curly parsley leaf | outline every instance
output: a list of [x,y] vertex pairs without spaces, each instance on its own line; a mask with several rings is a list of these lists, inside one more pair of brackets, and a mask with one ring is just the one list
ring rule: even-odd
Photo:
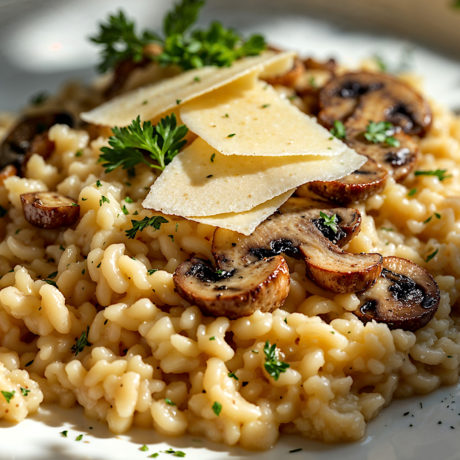
[[199,13],[205,2],[204,0],[184,0],[174,5],[173,9],[166,14],[163,21],[163,32],[165,36],[169,36],[177,34],[183,34],[197,21]]
[[102,147],[99,159],[106,172],[110,172],[119,167],[129,170],[139,164],[143,163],[155,169],[163,170],[179,152],[186,143],[185,137],[189,129],[184,125],[177,125],[176,115],[172,114],[161,119],[158,124],[152,125],[150,121],[141,122],[139,116],[126,127],[112,127],[112,135],[109,139],[109,146]]
[[89,327],[90,326],[87,326],[86,331],[83,331],[78,339],[76,339],[76,343],[71,347],[71,350],[75,355],[76,356],[83,351],[83,349],[87,346],[91,346],[92,344],[88,341]]
[[320,211],[320,217],[322,220],[323,225],[330,228],[335,235],[338,231],[338,226],[337,228],[338,221],[337,216],[336,214],[332,214],[331,216],[328,215],[322,211]]
[[[114,15],[110,15],[107,23],[101,23],[99,34],[91,37],[91,41],[101,46],[101,60],[97,70],[104,72],[115,67],[120,63],[128,60],[139,62],[147,58],[164,65],[176,65],[186,70],[201,67],[205,65],[228,66],[235,60],[245,56],[257,55],[266,48],[265,39],[260,35],[255,34],[245,40],[233,30],[225,27],[220,22],[214,22],[206,29],[200,29],[190,30],[196,21],[200,10],[204,4],[204,0],[181,0],[165,17],[163,23],[163,37],[153,31],[145,30],[140,33],[136,32],[134,22],[128,19],[122,11]],[[158,43],[162,49],[161,53],[149,53],[145,48],[152,43]]]
[[158,231],[163,223],[168,223],[168,220],[161,216],[154,216],[150,218],[145,216],[142,220],[131,220],[132,225],[131,229],[125,231],[126,235],[131,239],[134,239],[138,231],[143,231],[147,227],[152,225]]
[[284,373],[290,366],[289,364],[278,359],[278,351],[276,347],[276,343],[270,346],[268,339],[265,343],[263,351],[265,355],[265,360],[264,367],[267,372],[274,380],[278,380],[281,373]]
[[398,147],[400,144],[399,140],[394,137],[395,130],[393,124],[389,122],[383,121],[377,122],[369,121],[365,131],[364,136],[369,142],[376,143],[384,143],[390,146],[394,147]]
[[128,59],[138,63],[144,58],[144,47],[150,43],[160,41],[160,37],[152,31],[145,30],[139,34],[136,33],[134,21],[130,21],[125,15],[123,11],[119,10],[117,14],[110,15],[107,22],[98,24],[100,28],[99,34],[89,38],[92,42],[102,46],[101,56],[101,60],[97,67],[100,72],[104,72],[115,67],[120,62]]

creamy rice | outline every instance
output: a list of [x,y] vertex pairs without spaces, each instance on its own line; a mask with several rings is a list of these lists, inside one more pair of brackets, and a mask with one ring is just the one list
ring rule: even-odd
[[[48,132],[56,150],[46,162],[37,154],[29,160],[25,178],[9,177],[0,188],[0,205],[10,211],[0,221],[0,349],[0,390],[14,394],[9,402],[0,395],[0,417],[16,423],[37,410],[41,402],[57,402],[66,407],[81,405],[88,416],[105,421],[114,433],[126,432],[133,425],[154,429],[163,434],[177,436],[188,432],[231,445],[237,444],[250,449],[268,449],[283,431],[329,442],[359,440],[365,433],[366,423],[394,398],[431,392],[439,386],[456,384],[459,376],[460,344],[459,320],[451,311],[460,294],[460,119],[433,104],[434,124],[422,142],[418,169],[447,169],[452,177],[441,182],[435,177],[410,175],[402,185],[389,180],[384,191],[358,206],[362,214],[362,230],[347,247],[352,252],[375,252],[407,258],[429,269],[441,289],[441,302],[433,320],[415,333],[389,329],[385,324],[363,323],[351,313],[360,304],[355,294],[336,295],[321,290],[305,277],[305,264],[290,258],[291,290],[285,305],[272,313],[258,313],[235,320],[207,317],[174,292],[173,270],[194,252],[211,258],[212,227],[169,216],[159,230],[149,227],[130,240],[125,233],[133,220],[152,215],[140,205],[155,177],[149,168],[138,167],[134,178],[119,170],[106,175],[97,161],[104,137],[90,141],[88,133],[57,124]],[[78,201],[81,208],[80,220],[74,229],[42,231],[25,222],[19,195],[25,192],[55,190]],[[291,365],[276,381],[265,371],[263,347],[267,340],[278,347],[281,359]],[[88,326],[90,345],[75,357],[71,347]],[[212,408],[215,401],[223,406],[218,416]],[[44,281],[52,272],[57,287]],[[436,211],[443,217],[423,222]],[[438,248],[438,253],[427,263],[424,259]],[[73,97],[81,97],[80,91],[74,88]],[[123,201],[128,195],[134,203]]]

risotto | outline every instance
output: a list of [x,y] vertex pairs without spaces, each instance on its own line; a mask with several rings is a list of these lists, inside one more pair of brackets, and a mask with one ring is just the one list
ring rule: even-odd
[[[137,166],[135,176],[120,168],[108,173],[98,160],[111,132],[101,130],[97,133],[56,123],[47,132],[53,148],[48,159],[32,151],[21,178],[15,174],[4,178],[0,186],[1,228],[0,266],[0,418],[18,423],[45,403],[58,403],[65,407],[82,406],[89,417],[107,422],[111,432],[122,433],[135,426],[153,429],[165,435],[178,436],[188,432],[214,441],[256,450],[271,448],[281,433],[293,433],[327,442],[356,441],[364,436],[367,423],[394,399],[428,393],[443,385],[457,384],[460,366],[460,321],[455,311],[460,289],[460,119],[432,102],[433,124],[420,144],[419,170],[446,170],[449,177],[410,174],[401,184],[390,177],[381,191],[354,205],[361,215],[361,232],[346,246],[350,253],[374,253],[405,258],[429,270],[440,289],[439,308],[427,325],[413,332],[371,321],[364,323],[353,313],[361,303],[357,293],[333,293],[319,287],[306,276],[304,262],[287,256],[290,275],[289,295],[280,308],[233,319],[209,316],[178,294],[173,278],[176,268],[195,254],[211,261],[214,227],[179,217],[168,216],[158,229],[150,225],[130,239],[126,232],[132,221],[153,215],[141,204],[158,175],[149,166]],[[68,228],[42,229],[29,224],[25,219],[20,194],[53,190],[77,202],[81,210],[77,222]],[[38,109],[53,107],[86,109],[102,100],[101,90],[71,86]],[[274,355],[284,366],[275,379],[266,365],[270,346]]]

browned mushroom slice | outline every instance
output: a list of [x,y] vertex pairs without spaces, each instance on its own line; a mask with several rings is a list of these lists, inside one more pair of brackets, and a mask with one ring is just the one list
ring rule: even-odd
[[384,188],[388,174],[386,170],[378,165],[374,160],[368,158],[368,161],[356,171],[336,181],[313,181],[303,185],[297,189],[296,194],[300,196],[307,196],[310,191],[337,204],[345,205],[350,203],[364,200],[376,193],[380,192]]
[[319,115],[320,121],[328,127],[332,127],[335,120],[339,120],[345,123],[358,107],[362,113],[358,116],[366,122],[370,120],[376,121],[388,121],[397,126],[401,127],[404,132],[411,135],[423,135],[430,126],[432,117],[430,107],[421,95],[407,84],[389,74],[366,72],[347,73],[333,79],[322,88],[320,95],[320,101],[321,111]]
[[[339,249],[344,245],[359,231],[360,215],[356,209],[336,208],[323,211],[315,208],[307,209],[296,209],[296,207],[284,207],[282,211],[276,213],[259,225],[253,234],[249,237],[223,229],[216,229],[213,240],[213,252],[216,270],[196,259],[180,265],[175,272],[174,279],[178,292],[186,299],[200,306],[208,313],[235,317],[251,314],[263,304],[264,311],[270,311],[282,304],[288,293],[288,284],[284,278],[287,272],[281,262],[281,254],[304,260],[306,264],[306,274],[321,287],[337,292],[353,292],[365,289],[380,275],[382,257],[378,254],[352,254]],[[267,288],[272,281],[276,289]]]
[[372,320],[385,323],[392,329],[400,328],[405,330],[414,331],[426,325],[434,315],[438,307],[440,299],[439,289],[433,278],[425,269],[410,261],[396,257],[384,257],[383,262],[382,274],[373,287],[359,295],[361,304],[354,313],[365,323]]
[[229,272],[222,270],[216,270],[206,261],[195,258],[180,265],[174,275],[174,280],[178,293],[210,315],[236,318],[249,315],[258,310],[265,312],[272,311],[282,305],[288,294],[290,280],[288,267],[285,259],[279,255],[236,268]]
[[30,151],[32,142],[36,136],[46,132],[52,126],[59,123],[73,126],[74,122],[73,118],[68,112],[47,112],[37,115],[25,116],[15,124],[6,136],[0,145],[0,168],[11,164],[16,167],[18,171],[21,171],[26,154]]
[[293,67],[285,73],[281,75],[267,78],[264,79],[268,83],[272,85],[280,85],[291,88],[295,88],[296,83],[301,76],[305,71],[305,67],[300,59],[296,58],[293,63]]
[[303,62],[304,67],[309,70],[321,70],[330,72],[331,74],[335,74],[337,67],[337,63],[335,59],[331,58],[324,61],[320,61],[310,57],[304,59]]
[[78,204],[69,198],[54,192],[36,192],[30,193],[20,194],[25,219],[34,226],[46,229],[52,229],[60,227],[68,227],[72,225],[78,220],[79,216],[80,208]]

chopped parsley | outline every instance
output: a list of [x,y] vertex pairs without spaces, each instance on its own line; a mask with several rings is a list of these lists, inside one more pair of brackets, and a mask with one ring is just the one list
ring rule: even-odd
[[414,196],[417,192],[417,189],[416,188],[412,188],[412,190],[411,188],[407,194],[408,197]]
[[235,136],[237,134],[235,133],[231,133],[227,135],[227,138],[231,138]]
[[267,108],[271,105],[267,103],[268,104],[264,104],[260,107],[263,109]]
[[234,372],[229,372],[228,375],[229,378],[232,378],[238,381],[239,379]]
[[100,180],[97,180],[96,183],[96,187],[98,187],[98,188],[102,186],[102,184]]
[[209,339],[209,341],[215,341],[216,340],[215,336],[211,336]]
[[52,279],[53,279],[57,276],[58,272],[56,271],[51,273],[47,276],[47,278]]
[[75,441],[81,441],[83,438],[83,434],[79,434],[75,439]]
[[60,433],[62,437],[67,437],[68,435],[68,430],[64,430],[60,432]]
[[330,130],[331,134],[334,136],[339,139],[345,139],[346,135],[346,129],[344,125],[341,121],[337,120],[335,120],[333,124],[333,126]]
[[145,216],[142,220],[131,220],[132,228],[125,231],[126,235],[131,239],[134,239],[138,231],[143,231],[146,227],[150,226],[156,229],[156,230],[160,229],[162,223],[168,223],[168,220],[161,216],[154,216],[150,218]]
[[82,150],[78,150],[75,154],[76,157],[81,157],[83,155],[83,151]]
[[394,147],[398,147],[401,143],[394,137],[395,129],[392,123],[386,121],[382,121],[378,122],[369,121],[365,131],[364,136],[369,142],[376,143],[384,143],[390,146]]
[[34,360],[32,360],[28,362],[25,364],[25,367],[28,367],[33,364]]
[[378,69],[382,72],[386,72],[388,68],[388,64],[385,61],[383,57],[379,54],[374,54],[372,57],[375,62],[377,65]]
[[[233,61],[244,56],[257,55],[266,48],[265,39],[260,35],[252,35],[246,41],[233,30],[225,27],[220,22],[214,22],[206,29],[191,29],[196,22],[201,8],[205,4],[204,0],[182,0],[173,6],[163,19],[162,35],[150,30],[136,31],[134,20],[129,20],[121,10],[116,14],[110,15],[107,22],[99,24],[100,28],[98,34],[90,37],[91,41],[101,47],[101,59],[98,65],[98,69],[101,73],[114,68],[123,61],[141,62],[146,59],[150,59],[162,65],[176,65],[185,70],[211,65],[222,67],[231,65]],[[160,53],[150,53],[146,47],[151,44],[158,44]]]
[[8,404],[9,404],[11,400],[14,396],[15,395],[15,391],[14,390],[10,392],[2,390],[3,391],[0,391],[3,396]]
[[221,412],[222,408],[222,404],[216,401],[213,404],[212,409],[216,416],[219,416]]
[[48,284],[53,285],[51,286],[57,287],[57,285],[55,281],[50,279],[44,279],[44,281]]
[[439,252],[439,248],[435,250],[426,257],[425,262],[427,262],[427,263],[433,259],[437,254]]
[[320,218],[322,219],[322,223],[327,227],[328,227],[336,234],[338,231],[337,223],[338,223],[337,215],[335,214],[331,214],[333,215],[329,216],[325,213],[322,211],[320,211]]
[[214,160],[216,155],[217,154],[213,153],[210,158],[210,162],[214,162]]
[[185,457],[186,455],[186,453],[182,451],[177,451],[171,448],[168,449],[162,452],[168,454],[171,454],[172,456],[179,457]]
[[100,200],[99,201],[99,206],[102,206],[103,203],[110,203],[110,200],[106,197],[103,195],[102,195]]
[[289,450],[289,453],[296,453],[302,451],[302,448],[297,448]]
[[267,372],[275,381],[279,379],[280,374],[285,372],[290,366],[289,364],[278,359],[278,351],[276,347],[276,343],[270,346],[268,339],[265,343],[263,351],[265,355],[265,360],[264,367]]
[[381,230],[391,232],[395,231],[394,230],[394,229],[389,227],[381,227]]
[[133,203],[134,201],[133,199],[128,196],[127,195],[124,199],[125,202],[128,203]]
[[434,214],[430,216],[424,221],[422,222],[425,224],[429,223],[432,219],[434,217],[438,218],[436,219],[441,219],[441,217],[442,217],[440,213],[435,212]]
[[166,404],[172,406],[176,406],[176,403],[171,400],[172,399],[166,398],[164,399],[166,400],[164,400]]
[[78,339],[76,339],[76,343],[71,347],[71,350],[75,355],[76,356],[83,351],[83,349],[87,346],[91,346],[92,344],[88,341],[89,327],[90,326],[87,326],[86,331],[83,331]]
[[147,271],[148,275],[152,275],[157,271],[159,270],[157,269],[150,269]]
[[440,180],[438,181],[442,181],[448,178],[452,177],[452,175],[448,174],[446,174],[447,170],[448,169],[437,169],[435,170],[418,170],[414,172],[415,177],[416,176],[435,176]]
[[129,212],[125,205],[122,206],[122,211],[124,215],[128,215],[129,213]]
[[313,88],[317,88],[318,86],[316,80],[317,79],[313,76],[312,75],[309,79],[309,85]]
[[144,121],[141,126],[140,115],[129,125],[121,128],[117,127],[112,128],[112,134],[109,138],[109,146],[102,147],[99,159],[106,172],[110,172],[120,167],[129,171],[139,164],[145,164],[154,169],[163,170],[179,152],[186,143],[185,137],[189,129],[184,125],[178,125],[174,113],[163,118],[155,126],[149,121]]
[[149,449],[147,445],[143,444],[145,445],[143,445],[138,449],[143,452],[149,451],[147,450]]
[[29,389],[25,389],[27,388],[20,387],[21,394],[26,397],[30,392],[31,390]]

